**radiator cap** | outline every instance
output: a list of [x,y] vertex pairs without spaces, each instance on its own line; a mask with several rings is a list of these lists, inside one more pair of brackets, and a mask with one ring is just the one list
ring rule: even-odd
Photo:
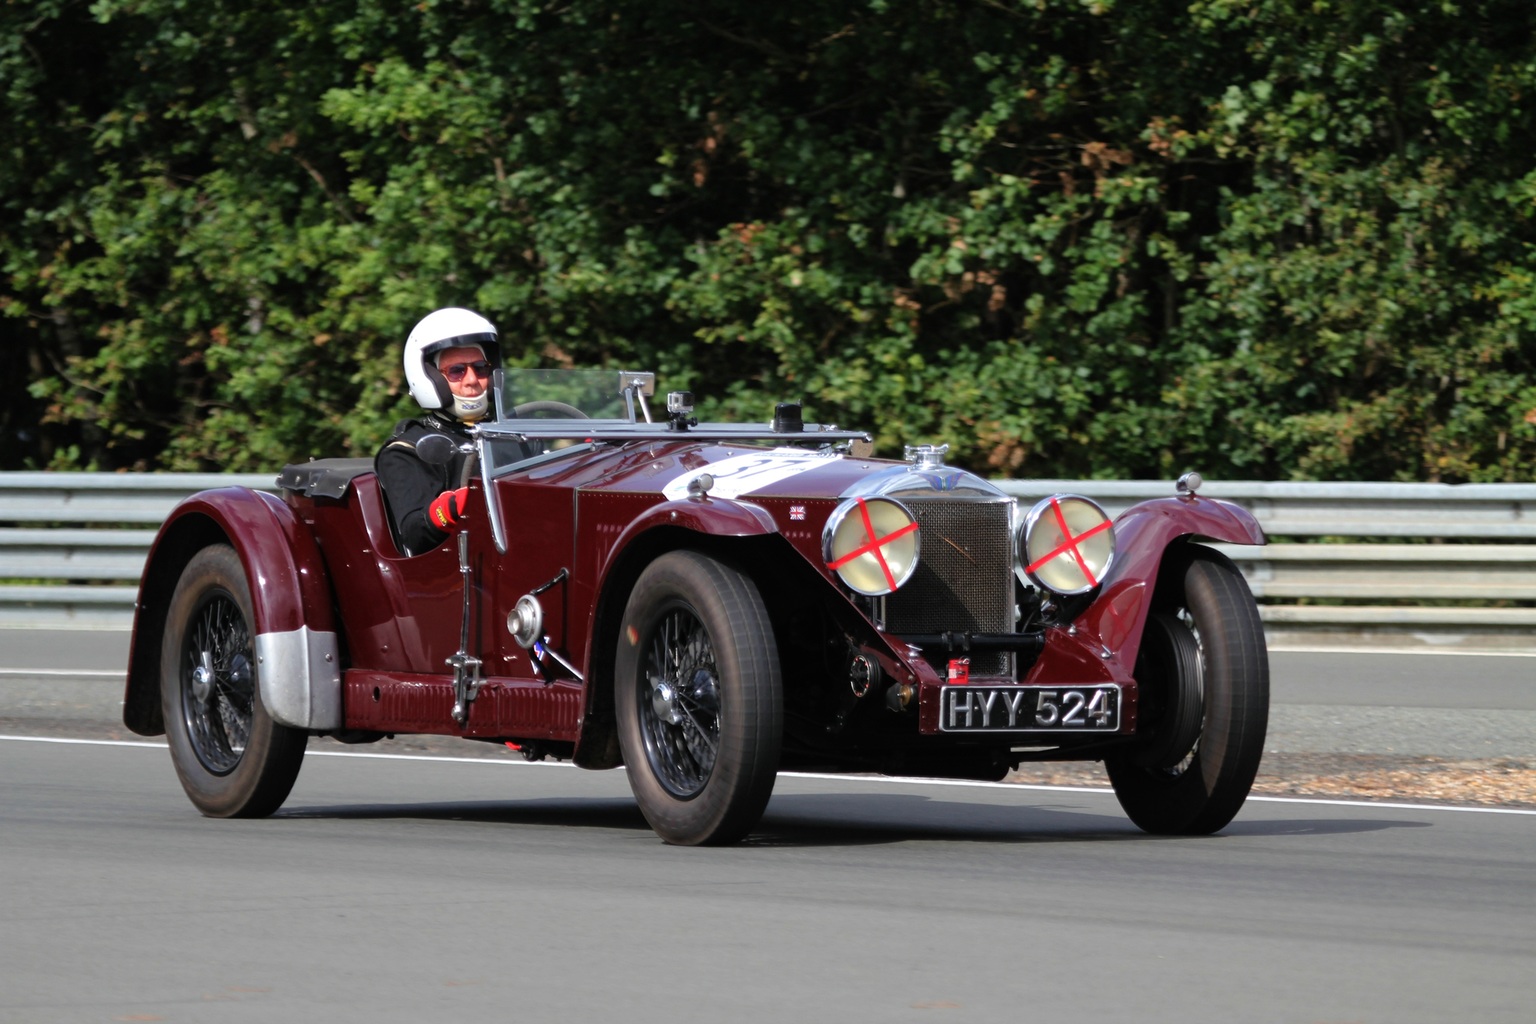
[[924,444],[912,446],[905,446],[905,458],[916,468],[922,470],[929,470],[941,468],[945,465],[944,458],[949,446],[945,444],[937,445]]

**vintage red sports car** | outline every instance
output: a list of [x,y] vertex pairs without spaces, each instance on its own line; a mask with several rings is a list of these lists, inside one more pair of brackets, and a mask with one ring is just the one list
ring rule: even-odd
[[[1197,475],[1110,521],[1088,498],[1044,494],[1028,508],[983,478],[944,464],[942,447],[915,446],[904,463],[871,458],[866,435],[802,421],[800,406],[783,402],[763,425],[697,423],[688,393],[673,392],[653,417],[654,376],[639,372],[510,370],[496,379],[496,418],[476,427],[466,526],[438,550],[402,555],[369,459],[323,459],[283,469],[280,495],[232,486],[198,493],[179,504],[158,533],[140,584],[123,719],[138,734],[166,734],[183,788],[204,815],[270,815],[289,795],[311,734],[362,743],[397,734],[439,734],[516,745],[528,758],[558,757],[595,770],[624,766],[640,809],[663,840],[681,845],[737,841],[758,823],[781,769],[998,780],[1028,760],[1102,760],[1124,810],[1139,827],[1155,833],[1200,834],[1224,828],[1243,804],[1259,765],[1268,713],[1268,659],[1255,602],[1233,563],[1199,540],[1262,545],[1262,528],[1240,507],[1197,495]],[[445,461],[457,453],[446,435],[420,444],[423,457]]]

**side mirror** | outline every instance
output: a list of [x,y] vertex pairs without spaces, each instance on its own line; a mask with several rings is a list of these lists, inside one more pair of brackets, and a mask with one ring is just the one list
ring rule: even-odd
[[429,465],[444,465],[451,461],[458,447],[454,440],[445,434],[431,433],[421,438],[416,444],[415,449],[418,456]]

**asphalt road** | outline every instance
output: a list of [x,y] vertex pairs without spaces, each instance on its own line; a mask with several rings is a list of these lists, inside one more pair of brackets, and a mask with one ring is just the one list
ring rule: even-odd
[[[1536,811],[1252,797],[1221,836],[1163,840],[1138,833],[1108,793],[1082,789],[782,776],[760,829],[742,846],[711,851],[663,846],[640,818],[623,774],[509,760],[494,747],[447,743],[479,758],[405,758],[315,741],[291,798],[273,819],[242,822],[201,819],[185,799],[161,742],[125,736],[118,719],[127,634],[0,630],[0,1024],[109,1021],[449,1021],[500,1018],[692,1022],[1088,1021],[1527,1022],[1536,992]],[[1400,757],[1536,758],[1536,660],[1512,656],[1329,654],[1276,651],[1270,752],[1396,751]]]
[[1057,1021],[1174,1024],[1203,1021],[1526,1024],[1536,989],[1536,813],[1253,799],[1220,837],[1157,840],[1137,832],[1101,792],[784,776],[753,840],[725,850],[664,847],[637,814],[623,774],[517,762],[310,755],[288,805],[270,820],[203,820],[184,799],[162,747],[10,738],[0,743],[0,1022],[402,1022],[519,1019],[721,1024]]

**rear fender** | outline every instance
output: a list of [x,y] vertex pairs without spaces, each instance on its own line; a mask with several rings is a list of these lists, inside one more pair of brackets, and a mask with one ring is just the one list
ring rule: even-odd
[[314,537],[289,506],[270,493],[233,487],[200,492],[182,501],[164,522],[148,554],[136,604],[123,713],[126,727],[144,736],[165,732],[160,693],[162,641],[168,608],[183,570],[199,550],[213,544],[228,543],[236,550],[248,579],[253,615],[253,640],[263,704],[275,721],[290,727],[319,731],[341,728],[341,657],[332,607],[331,586]]
[[1115,521],[1116,559],[1098,597],[1074,623],[1074,628],[1096,639],[1102,656],[1118,660],[1126,672],[1131,672],[1162,573],[1183,568],[1188,540],[1207,540],[1229,544],[1264,545],[1267,540],[1257,520],[1245,509],[1230,502],[1192,495],[1154,499],[1128,508]]

